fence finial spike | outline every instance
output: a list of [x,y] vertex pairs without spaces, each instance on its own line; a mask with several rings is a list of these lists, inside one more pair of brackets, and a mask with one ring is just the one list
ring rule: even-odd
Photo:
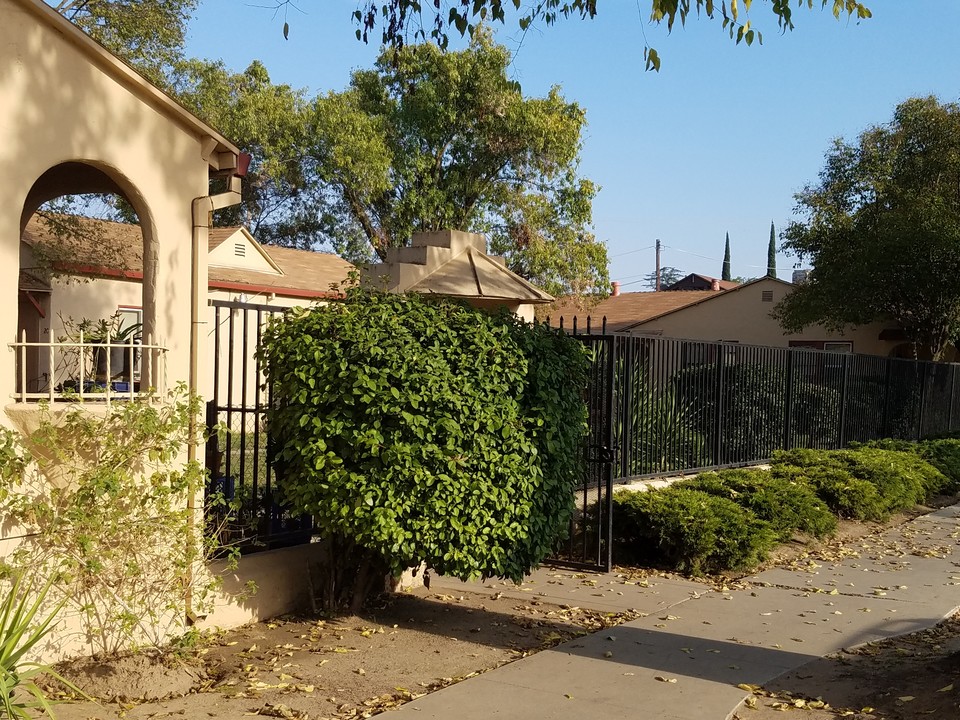
[[586,319],[586,330],[587,334],[591,334],[591,317],[589,314]]
[[578,318],[576,315],[573,317],[572,326],[572,330],[574,335],[576,335],[578,331],[577,328],[578,322]]

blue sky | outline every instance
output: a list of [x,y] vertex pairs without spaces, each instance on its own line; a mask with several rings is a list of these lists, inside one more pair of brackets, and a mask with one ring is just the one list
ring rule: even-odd
[[[725,232],[731,235],[733,275],[763,275],[771,219],[779,229],[793,215],[793,193],[815,179],[833,137],[852,139],[867,126],[889,121],[895,104],[910,96],[934,94],[946,101],[960,100],[960,3],[956,0],[866,0],[875,17],[859,23],[834,19],[830,12],[795,10],[796,30],[781,36],[766,2],[754,1],[752,24],[764,33],[764,45],[734,46],[717,22],[694,20],[671,34],[646,22],[647,1],[602,0],[593,21],[570,20],[521,34],[512,21],[498,31],[498,40],[514,50],[513,74],[528,95],[543,95],[553,84],[587,110],[581,172],[602,186],[593,208],[596,235],[609,245],[611,279],[623,280],[626,290],[640,290],[639,276],[653,270],[655,239],[665,244],[663,263],[691,272],[720,275]],[[190,31],[189,53],[221,60],[238,71],[257,58],[265,62],[273,80],[318,92],[345,88],[351,69],[371,66],[378,49],[356,41],[350,14],[357,6],[349,0],[298,0],[301,11],[289,11],[290,40],[282,39],[282,20],[255,0],[203,0]],[[663,64],[660,73],[643,71],[644,38],[660,52]],[[777,257],[781,276],[788,280],[795,260],[782,254]]]

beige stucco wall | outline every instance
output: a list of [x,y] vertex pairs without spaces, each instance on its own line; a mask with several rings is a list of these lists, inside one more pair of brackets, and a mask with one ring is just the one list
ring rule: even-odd
[[[12,0],[0,0],[0,97],[5,98],[0,113],[0,292],[8,292],[8,304],[15,301],[21,231],[26,201],[33,185],[46,171],[64,162],[81,162],[102,170],[120,187],[136,209],[147,236],[155,239],[158,282],[155,291],[157,336],[171,348],[166,367],[171,380],[187,379],[190,337],[191,199],[207,194],[208,165],[201,156],[200,138],[175,122],[101,69],[91,58]],[[0,353],[0,398],[7,399],[13,391],[14,355],[4,347]],[[16,314],[4,313],[0,315],[0,338],[13,338],[16,331]],[[87,190],[83,186],[67,188],[73,191]]]
[[[706,302],[688,307],[631,328],[630,332],[641,334],[659,334],[665,337],[717,341],[736,341],[745,344],[786,347],[793,341],[850,341],[853,352],[886,356],[898,343],[879,340],[880,331],[895,324],[876,323],[848,330],[843,334],[832,332],[818,326],[809,327],[804,332],[786,335],[778,323],[770,314],[774,306],[793,289],[791,285],[771,280],[762,280],[739,290],[726,292]],[[763,291],[773,292],[772,302],[762,302]]]
[[[226,561],[217,561],[210,564],[210,571],[222,580],[223,590],[212,598],[213,610],[200,621],[200,628],[231,628],[251,622],[272,618],[282,614],[310,609],[310,594],[312,585],[320,587],[314,580],[323,560],[322,544],[314,543],[251,554],[241,557],[237,569],[228,569]],[[256,586],[256,591],[248,595],[244,593],[249,582]]]

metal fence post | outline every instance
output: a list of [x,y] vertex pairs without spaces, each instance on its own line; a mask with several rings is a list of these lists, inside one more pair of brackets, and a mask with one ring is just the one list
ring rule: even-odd
[[841,393],[839,413],[838,444],[838,448],[843,448],[845,444],[846,428],[845,429],[848,392],[848,384],[850,355],[845,353],[843,357],[842,372]]
[[926,363],[921,364],[919,360],[915,360],[915,369],[919,369],[919,373],[918,377],[920,386],[919,405],[916,440],[919,441],[922,439],[925,407],[926,370]]
[[[613,505],[612,499],[615,455],[608,462],[604,463],[604,487],[603,491],[605,495],[603,505],[606,513],[605,524],[605,536],[600,543],[600,565],[608,572],[612,569]],[[613,423],[616,398],[615,388],[616,374],[617,336],[609,336],[607,373],[609,379],[607,383],[607,425],[605,429],[605,440],[611,453],[616,453]]]
[[718,344],[714,346],[717,353],[716,363],[717,369],[715,384],[715,397],[714,410],[715,414],[714,423],[714,465],[722,465],[722,417],[724,385],[724,358],[722,346]]
[[784,428],[782,444],[785,450],[790,449],[792,441],[791,435],[792,431],[793,397],[794,375],[794,355],[796,351],[788,347],[787,354],[785,401]]

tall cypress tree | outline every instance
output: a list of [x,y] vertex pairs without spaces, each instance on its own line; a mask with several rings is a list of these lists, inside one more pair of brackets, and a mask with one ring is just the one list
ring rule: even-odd
[[731,257],[729,233],[726,233],[725,249],[723,262],[721,279],[724,281],[731,281]]
[[776,256],[776,251],[775,230],[773,221],[771,221],[770,235],[768,249],[768,260],[766,277],[777,279]]

